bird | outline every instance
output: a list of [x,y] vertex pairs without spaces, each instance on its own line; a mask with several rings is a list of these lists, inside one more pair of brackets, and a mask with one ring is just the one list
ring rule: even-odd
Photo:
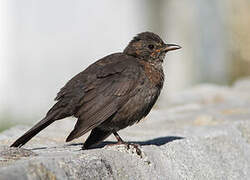
[[78,119],[74,128],[68,136],[66,142],[70,141],[81,136],[90,131],[90,134],[83,145],[81,149],[89,149],[94,146],[99,144],[112,134],[117,138],[117,144],[126,144],[119,135],[118,131],[139,122],[143,118],[148,115],[158,98],[163,87],[164,80],[163,63],[167,52],[179,49],[182,47],[175,44],[167,44],[156,34],[152,32],[143,32],[136,35],[129,43],[123,52],[115,53],[102,58],[90,65],[83,71],[76,75],[61,88],[55,99],[56,102],[47,113],[46,116],[12,144],[11,147],[16,147],[20,148],[41,131],[54,122],[61,119],[72,116]]

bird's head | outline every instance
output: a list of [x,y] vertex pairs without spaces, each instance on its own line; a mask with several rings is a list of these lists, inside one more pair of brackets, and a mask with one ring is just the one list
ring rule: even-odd
[[176,50],[182,48],[178,45],[172,44],[165,44],[161,38],[157,35],[151,32],[143,32],[134,37],[132,41],[130,41],[130,42],[126,48],[125,47],[124,53],[128,55],[134,56],[134,57],[148,61],[153,61],[155,60],[163,62],[163,58],[164,59],[167,52],[169,51]]

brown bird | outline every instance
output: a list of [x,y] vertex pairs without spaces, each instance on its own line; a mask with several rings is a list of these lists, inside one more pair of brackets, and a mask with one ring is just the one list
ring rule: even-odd
[[151,32],[143,32],[134,37],[122,53],[117,53],[109,55],[97,61],[71,79],[60,91],[55,99],[57,101],[54,106],[50,109],[44,118],[13,143],[10,147],[21,147],[42,130],[57,120],[72,116],[78,118],[73,131],[67,137],[66,142],[70,141],[83,135],[89,131],[92,131],[83,146],[83,150],[99,143],[112,134],[114,134],[119,144],[125,143],[116,132],[122,129],[128,127],[139,121],[149,113],[156,101],[162,89],[164,80],[164,76],[162,64],[167,52],[182,48],[174,44],[165,44],[159,36]]

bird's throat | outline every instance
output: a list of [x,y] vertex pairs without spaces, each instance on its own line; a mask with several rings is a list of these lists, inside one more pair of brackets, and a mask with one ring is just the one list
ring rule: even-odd
[[155,62],[150,62],[142,60],[139,60],[139,61],[142,66],[147,77],[152,84],[152,85],[157,86],[161,88],[162,88],[164,81],[164,75],[163,71],[162,62],[158,61],[160,62],[153,61]]

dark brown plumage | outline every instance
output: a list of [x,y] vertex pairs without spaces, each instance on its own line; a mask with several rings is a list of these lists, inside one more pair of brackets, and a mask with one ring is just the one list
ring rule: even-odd
[[163,85],[164,79],[164,75],[162,65],[166,52],[180,48],[180,46],[172,44],[165,44],[158,35],[150,32],[145,32],[137,35],[129,44],[122,53],[118,53],[112,54],[101,59],[94,63],[71,79],[60,91],[55,99],[57,101],[54,106],[50,109],[44,118],[11,145],[11,147],[21,147],[42,130],[55,121],[66,117],[73,116],[78,119],[74,129],[66,139],[67,142],[79,137],[91,130],[91,132],[83,147],[88,148],[102,141],[113,133],[117,139],[119,143],[124,143],[117,133],[121,129],[128,127],[139,121],[148,114],[155,103],[159,95]]

